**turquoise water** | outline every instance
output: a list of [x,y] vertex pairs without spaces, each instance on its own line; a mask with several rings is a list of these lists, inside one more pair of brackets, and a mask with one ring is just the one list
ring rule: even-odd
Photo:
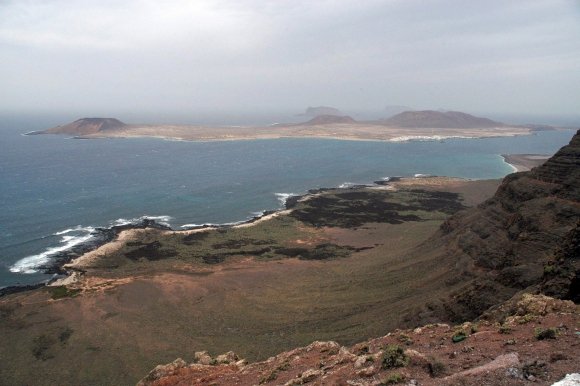
[[410,176],[417,173],[482,179],[503,177],[513,170],[498,155],[505,153],[539,153],[552,154],[572,137],[573,131],[543,132],[529,136],[475,140],[455,139],[442,142],[418,142],[398,143],[309,139],[287,139],[220,142],[182,142],[153,139],[75,140],[59,136],[21,136],[31,128],[14,122],[0,128],[2,135],[0,145],[0,286],[34,283],[49,277],[35,271],[35,263],[49,259],[52,253],[88,238],[94,227],[126,222],[142,216],[154,216],[176,228],[187,224],[226,223],[245,220],[264,210],[280,208],[282,194],[301,194],[312,188],[338,186],[344,183],[367,183],[389,176]]

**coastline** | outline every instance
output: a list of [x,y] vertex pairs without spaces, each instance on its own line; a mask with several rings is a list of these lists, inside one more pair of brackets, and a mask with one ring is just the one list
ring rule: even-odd
[[257,126],[228,127],[218,126],[170,125],[129,125],[106,131],[90,132],[47,130],[28,133],[25,135],[56,134],[63,134],[68,135],[75,139],[130,138],[157,138],[166,140],[203,142],[293,138],[313,138],[358,141],[381,141],[396,142],[419,141],[439,141],[456,138],[474,139],[478,138],[507,137],[522,135],[531,135],[534,131],[531,127],[513,126],[478,128],[415,128],[388,126],[371,122],[350,123],[299,125]]
[[9,294],[31,290],[47,286],[60,286],[75,283],[84,273],[84,267],[99,258],[120,249],[128,242],[137,238],[141,233],[156,229],[160,235],[181,234],[185,235],[202,232],[250,227],[273,219],[277,217],[290,214],[297,203],[317,196],[329,190],[351,190],[365,187],[373,189],[396,190],[396,186],[407,186],[415,184],[439,186],[460,181],[470,181],[469,179],[454,177],[424,176],[416,176],[412,177],[393,177],[388,180],[378,180],[368,184],[361,184],[328,188],[310,189],[305,194],[287,196],[283,207],[275,210],[267,210],[257,216],[237,222],[220,224],[206,224],[194,225],[185,229],[175,229],[157,222],[153,219],[143,218],[137,223],[119,225],[106,228],[96,228],[95,237],[89,241],[77,245],[56,255],[47,263],[38,268],[42,272],[56,275],[53,279],[43,282],[20,286],[8,286],[0,289],[0,297]]
[[514,172],[522,172],[529,171],[533,168],[543,164],[546,160],[550,158],[550,155],[540,154],[502,154],[501,156],[504,162],[511,166]]
[[[71,275],[71,271],[80,270],[84,261],[91,261],[100,255],[104,255],[117,249],[122,245],[123,241],[129,240],[139,233],[139,229],[147,228],[147,225],[139,224],[134,224],[121,227],[115,226],[108,228],[97,228],[98,236],[89,242],[80,244],[51,258],[50,262],[39,267],[42,272],[58,276],[43,283],[33,283],[32,286],[48,284],[60,283],[62,279]],[[196,224],[184,229],[175,229],[151,222],[152,227],[160,226],[166,231],[173,233],[203,231],[210,229],[220,229],[234,227],[246,227],[256,223],[262,222],[279,215],[284,211],[289,209],[288,204],[312,195],[315,190],[309,190],[306,194],[299,196],[290,196],[286,201],[286,208],[273,211],[266,211],[258,216],[251,217],[244,220],[231,223],[215,224]],[[530,166],[522,165],[522,160],[537,166],[550,156],[534,154],[508,155],[502,154],[502,159],[511,166],[514,172],[529,170]],[[393,177],[390,182],[378,181],[364,186],[386,189],[390,189],[394,181],[399,178]],[[440,136],[420,137],[415,136],[411,137],[405,137],[405,141],[420,140],[440,140],[447,139]],[[313,137],[301,136],[305,138],[352,140],[368,141],[368,139],[354,139],[350,137]],[[11,291],[10,286],[0,289],[0,297],[6,291]],[[155,137],[170,140],[175,140],[175,138]],[[376,139],[370,139],[370,141],[383,141]],[[358,186],[350,186],[345,188],[355,188]],[[326,189],[318,189],[317,193]],[[121,138],[115,135],[111,138]],[[241,138],[250,140],[255,138]],[[342,188],[338,186],[330,189]],[[18,285],[13,287],[27,287]],[[40,134],[35,131],[33,135]],[[394,141],[399,142],[400,138]]]

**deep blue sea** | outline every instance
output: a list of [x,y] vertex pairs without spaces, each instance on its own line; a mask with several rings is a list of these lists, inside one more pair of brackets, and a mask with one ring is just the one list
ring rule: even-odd
[[177,229],[186,224],[225,223],[245,220],[264,210],[280,208],[285,193],[299,194],[316,187],[334,187],[346,183],[367,183],[389,176],[410,176],[418,173],[464,177],[477,179],[500,178],[513,171],[498,155],[506,153],[533,153],[552,154],[569,141],[574,131],[542,132],[528,136],[472,140],[456,139],[439,142],[415,142],[399,143],[310,139],[286,139],[219,142],[183,142],[154,139],[125,139],[77,140],[59,136],[22,136],[23,132],[50,127],[54,125],[14,120],[0,123],[0,286],[36,283],[51,278],[35,271],[35,265],[47,259],[56,252],[88,238],[92,229],[98,226],[109,226],[145,216],[157,217]]

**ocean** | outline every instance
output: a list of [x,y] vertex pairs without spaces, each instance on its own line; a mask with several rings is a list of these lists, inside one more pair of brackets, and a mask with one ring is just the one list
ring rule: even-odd
[[440,142],[411,142],[397,143],[366,141],[347,141],[324,139],[288,139],[215,142],[190,142],[155,139],[123,139],[77,140],[59,136],[23,136],[25,132],[54,126],[40,121],[28,122],[24,119],[0,122],[0,287],[38,283],[52,277],[37,271],[38,265],[47,261],[56,253],[89,239],[95,228],[133,222],[144,217],[151,217],[176,229],[193,224],[219,224],[243,221],[264,211],[280,208],[288,194],[301,194],[313,188],[369,183],[390,176],[411,176],[417,174],[441,175],[480,179],[500,178],[513,171],[499,155],[509,153],[529,153],[552,154],[569,141],[575,131],[539,132],[533,135],[508,138],[470,139],[451,139]]

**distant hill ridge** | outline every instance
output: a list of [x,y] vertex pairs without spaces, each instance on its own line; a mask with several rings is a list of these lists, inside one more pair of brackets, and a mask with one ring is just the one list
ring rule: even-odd
[[382,121],[385,125],[408,128],[484,128],[503,127],[505,124],[488,119],[474,116],[469,114],[456,111],[449,111],[445,112],[429,110],[421,111],[406,111],[389,118]]
[[323,115],[322,115],[319,115],[310,120],[300,125],[314,125],[335,124],[342,124],[357,123],[352,117],[348,116]]
[[304,113],[299,115],[311,117],[315,117],[323,115],[343,116],[347,115],[337,109],[333,107],[325,106],[318,106],[314,107],[308,107]]
[[119,120],[114,118],[82,118],[68,124],[51,128],[41,132],[43,134],[58,134],[81,135],[85,135],[97,133],[99,132],[115,130],[123,128],[127,126],[126,124]]

